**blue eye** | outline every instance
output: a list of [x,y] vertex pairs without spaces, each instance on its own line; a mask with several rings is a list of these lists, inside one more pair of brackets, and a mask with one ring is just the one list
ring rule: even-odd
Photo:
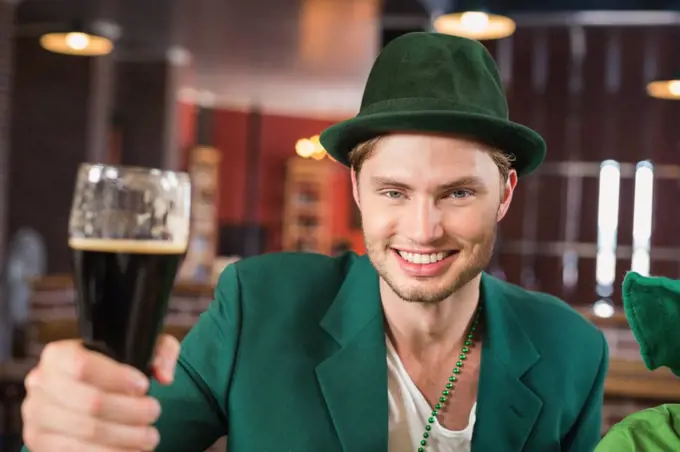
[[392,190],[384,192],[384,195],[392,199],[398,199],[402,197],[402,193],[401,193],[397,191]]
[[450,193],[450,195],[451,197],[456,198],[464,198],[464,197],[472,195],[472,193],[468,190],[456,190]]

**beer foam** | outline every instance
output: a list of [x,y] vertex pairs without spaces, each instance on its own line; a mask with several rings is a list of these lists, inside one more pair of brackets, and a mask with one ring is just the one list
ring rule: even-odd
[[156,240],[115,239],[97,238],[79,238],[75,237],[69,239],[69,247],[75,250],[84,251],[106,252],[140,254],[182,254],[187,251],[187,242],[179,242]]

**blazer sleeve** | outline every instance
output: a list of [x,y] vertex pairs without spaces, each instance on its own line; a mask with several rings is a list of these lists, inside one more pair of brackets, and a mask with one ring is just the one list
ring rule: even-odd
[[601,343],[601,357],[596,376],[585,403],[575,423],[565,438],[562,445],[562,450],[566,452],[586,452],[594,450],[601,438],[602,424],[602,417],[604,394],[604,385],[609,363],[609,353],[607,341],[602,333],[600,333]]
[[215,298],[208,310],[201,315],[198,321],[182,342],[182,347],[173,384],[168,387],[153,383],[150,395],[159,399],[162,414],[156,424],[162,439],[155,452],[203,452],[221,437],[228,434],[228,394],[241,330],[241,305],[239,283],[235,265],[229,265],[221,275],[215,293]]

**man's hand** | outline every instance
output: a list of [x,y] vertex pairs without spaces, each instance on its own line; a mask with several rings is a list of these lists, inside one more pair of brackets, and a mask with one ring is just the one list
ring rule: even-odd
[[[49,343],[42,353],[39,364],[28,375],[25,381],[27,396],[22,405],[23,437],[26,446],[33,452],[77,451],[81,452],[152,451],[159,442],[159,434],[152,425],[160,416],[160,405],[155,399],[146,395],[149,388],[149,380],[144,374],[130,366],[119,363],[101,354],[87,349],[77,339]],[[177,340],[170,336],[162,336],[158,342],[153,364],[153,376],[162,384],[168,384],[172,382],[180,347]]]

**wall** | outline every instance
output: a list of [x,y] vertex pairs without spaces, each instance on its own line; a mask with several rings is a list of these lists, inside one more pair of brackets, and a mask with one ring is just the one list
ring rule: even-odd
[[[295,155],[295,143],[301,138],[310,137],[319,133],[335,121],[331,119],[322,119],[286,116],[266,113],[261,116],[260,131],[260,156],[257,176],[260,187],[257,199],[252,201],[257,203],[256,215],[259,222],[268,229],[267,251],[277,251],[281,249],[281,239],[284,197],[286,162]],[[248,124],[249,111],[219,109],[215,111],[214,134],[214,145],[223,152],[220,171],[220,190],[219,219],[220,223],[240,224],[246,221],[246,203],[252,197],[245,193],[247,181]],[[334,210],[339,223],[349,224],[349,173],[344,177],[338,178],[338,191],[337,204]],[[181,104],[180,115],[182,141],[187,149],[191,142],[186,136],[193,133],[192,114],[194,107],[188,104]],[[348,231],[339,225],[336,232],[339,236]],[[355,248],[361,251],[360,239]],[[344,170],[338,164],[340,173]]]

